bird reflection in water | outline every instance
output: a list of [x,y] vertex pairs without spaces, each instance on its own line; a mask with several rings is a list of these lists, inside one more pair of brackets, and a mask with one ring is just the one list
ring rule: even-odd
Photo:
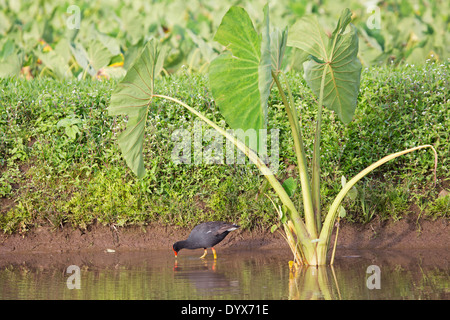
[[214,293],[237,293],[239,290],[239,281],[230,279],[224,272],[220,272],[217,267],[217,260],[215,259],[211,261],[208,260],[195,258],[195,260],[183,259],[180,261],[179,259],[175,260],[173,269],[175,278],[178,281],[190,283],[195,286],[196,290],[200,293],[205,293],[209,294]]

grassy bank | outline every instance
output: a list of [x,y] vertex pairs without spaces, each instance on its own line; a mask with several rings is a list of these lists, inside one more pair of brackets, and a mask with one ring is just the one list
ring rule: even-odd
[[[200,221],[221,219],[237,222],[244,228],[269,227],[277,220],[272,204],[263,193],[271,194],[258,170],[252,165],[175,165],[171,159],[174,143],[170,138],[174,130],[182,128],[192,130],[194,118],[179,107],[159,100],[149,116],[144,150],[147,175],[142,181],[137,181],[124,162],[117,145],[117,135],[125,126],[125,118],[108,116],[106,110],[115,81],[35,79],[31,80],[0,80],[0,229],[4,232],[23,232],[38,225],[60,226],[66,224],[84,229],[91,224],[138,225],[153,222],[186,226]],[[358,184],[359,195],[355,201],[346,201],[347,220],[366,224],[376,217],[383,219],[400,219],[414,211],[427,219],[448,218],[450,211],[450,196],[441,191],[450,189],[450,152],[449,63],[428,63],[423,66],[404,66],[393,68],[374,68],[363,70],[359,103],[354,120],[346,128],[330,111],[324,111],[322,142],[322,164],[324,211],[341,187],[341,175],[349,178],[373,162],[388,154],[421,144],[434,144],[439,156],[437,188],[433,184],[433,158],[430,152],[422,151],[395,160],[380,168]],[[207,78],[181,71],[176,75],[163,78],[156,84],[162,94],[176,97],[206,114],[211,119],[222,121],[208,89]],[[295,158],[285,113],[274,87],[269,110],[269,128],[280,128],[280,180],[297,173],[291,166]],[[299,110],[308,157],[311,161],[315,103],[300,74],[292,72],[289,76]]]

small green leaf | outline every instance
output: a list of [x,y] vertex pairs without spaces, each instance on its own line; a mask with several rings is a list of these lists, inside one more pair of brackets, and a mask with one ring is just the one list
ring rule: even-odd
[[358,196],[358,192],[355,186],[353,186],[347,194],[347,195],[352,201],[356,200],[357,196]]
[[81,123],[81,120],[75,117],[77,116],[74,115],[72,115],[60,120],[59,120],[57,124],[57,128],[64,127],[72,126],[77,124]]
[[290,197],[294,195],[296,188],[297,190],[297,184],[294,178],[292,176],[284,181],[282,185],[286,192],[289,196]]
[[339,208],[339,216],[340,218],[344,218],[346,216],[346,212],[345,208],[341,205]]
[[278,225],[273,225],[270,230],[272,232],[270,233],[274,233],[278,228]]
[[279,209],[280,217],[280,222],[284,224],[285,223],[287,222],[287,217],[286,213],[287,211],[287,207],[283,205],[283,207]]
[[80,132],[78,126],[74,125],[75,126],[69,126],[65,128],[65,132],[67,135],[71,140],[75,140],[77,133],[79,133]]
[[[353,201],[357,198],[358,194],[358,192],[355,186],[353,186],[349,191],[347,194],[347,198],[348,197]],[[344,188],[347,182],[345,176],[342,176],[341,179],[342,188]]]
[[59,120],[57,124],[57,128],[64,127],[66,135],[72,140],[76,139],[76,134],[80,132],[79,127],[76,125],[82,123],[81,119],[76,118],[74,114],[63,119]]
[[345,176],[342,176],[341,178],[341,182],[342,188],[344,188],[347,182]]

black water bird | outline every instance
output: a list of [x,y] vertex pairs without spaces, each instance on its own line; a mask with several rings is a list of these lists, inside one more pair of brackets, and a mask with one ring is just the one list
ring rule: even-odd
[[211,248],[215,259],[217,259],[216,250],[215,252],[214,246],[221,242],[228,234],[230,232],[240,227],[237,225],[224,222],[216,221],[211,222],[205,222],[198,225],[192,230],[188,238],[188,239],[176,242],[173,245],[173,249],[176,258],[178,253],[182,249],[193,249],[204,248],[204,254],[199,258],[204,258],[207,254],[207,248]]

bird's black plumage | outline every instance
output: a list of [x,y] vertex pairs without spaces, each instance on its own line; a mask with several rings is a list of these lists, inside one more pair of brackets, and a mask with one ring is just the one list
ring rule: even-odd
[[177,254],[180,250],[185,248],[188,249],[208,248],[213,247],[217,244],[221,242],[228,234],[230,232],[240,227],[237,225],[219,221],[214,221],[212,222],[208,222],[202,223],[196,226],[191,232],[189,236],[186,240],[179,241],[173,244],[173,251]]

